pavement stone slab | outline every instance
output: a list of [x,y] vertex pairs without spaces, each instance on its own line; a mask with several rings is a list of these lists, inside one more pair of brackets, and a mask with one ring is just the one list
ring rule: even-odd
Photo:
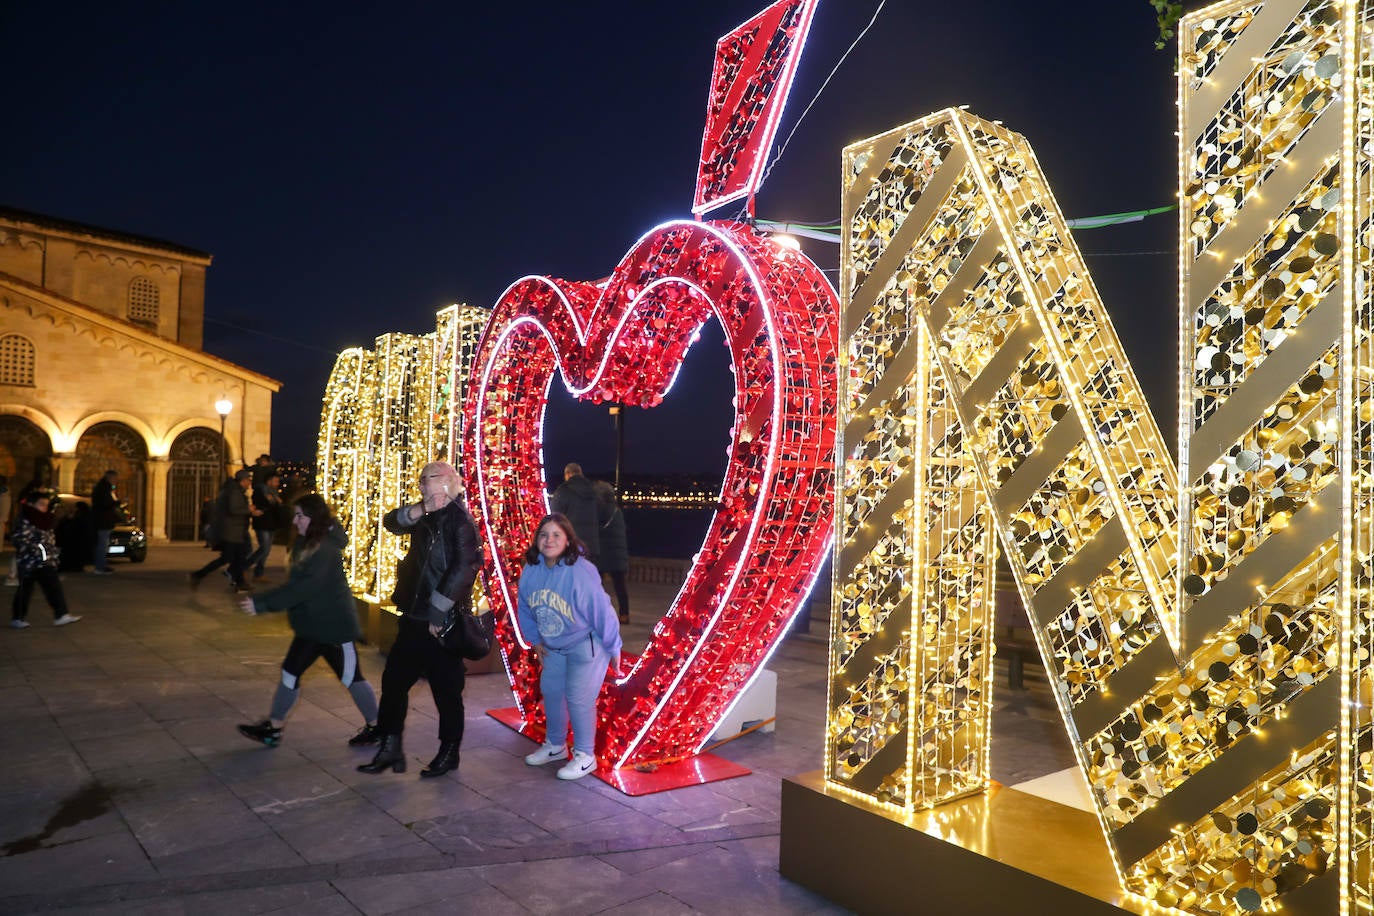
[[126,829],[68,842],[58,841],[31,851],[0,857],[0,894],[0,912],[23,911],[28,907],[13,908],[6,904],[5,897],[21,895],[44,895],[73,889],[147,881],[158,875],[134,836]]
[[[447,904],[449,913],[473,911],[468,907],[471,900],[494,890],[474,868],[451,868],[445,870],[425,873],[421,881],[416,874],[339,879],[333,882],[334,887],[361,912],[380,915],[412,911],[416,908],[434,904]],[[514,903],[501,895],[506,904]]]
[[453,815],[446,815],[410,823],[410,830],[436,848],[457,856],[460,863],[465,859],[495,850],[520,850],[538,846],[556,840],[555,836],[509,810],[491,805]]
[[191,878],[218,874],[251,872],[307,865],[306,861],[289,845],[264,824],[262,833],[222,842],[216,835],[208,844],[167,855],[151,857],[151,861],[161,878]]
[[418,836],[365,799],[343,788],[338,794],[321,797],[277,810],[258,812],[264,821],[304,859],[311,863],[332,862],[366,856],[396,858],[431,854],[435,851]]
[[628,875],[597,859],[568,858],[542,862],[539,868],[529,868],[519,864],[490,866],[478,869],[485,880],[531,912],[538,914],[595,913],[653,895],[657,889],[638,875]]
[[638,879],[700,911],[709,913],[740,912],[753,914],[840,913],[847,912],[804,888],[780,879],[775,863],[770,867],[764,867],[725,847],[717,846],[699,855],[675,860],[639,873]]
[[624,852],[610,852],[599,855],[598,859],[627,874],[638,874],[668,863],[684,860],[710,852],[716,848],[712,843],[692,843],[681,845],[665,845],[651,846]]
[[[531,911],[494,887],[485,886],[465,893],[461,897],[432,901],[401,910],[393,911],[400,916],[451,916],[455,913],[471,914],[471,916],[527,916]],[[393,912],[388,910],[380,910],[374,912]],[[363,911],[371,915],[372,910]]]
[[490,805],[490,800],[462,783],[457,774],[451,773],[443,777],[420,780],[417,775],[413,780],[377,779],[365,778],[352,786],[354,790],[401,823],[407,826],[443,816],[453,816]]
[[53,716],[55,723],[68,741],[72,742],[124,735],[159,731],[163,726],[135,704],[121,707],[96,711],[69,712]]
[[537,780],[526,780],[514,785],[495,786],[482,789],[481,794],[505,809],[552,833],[582,824],[589,824],[632,811],[619,801],[588,790],[583,783],[593,778],[572,782],[556,779],[556,764],[538,768],[543,777]]
[[621,905],[600,911],[600,916],[672,916],[697,912],[684,903],[662,892],[656,892],[648,896],[629,901]]

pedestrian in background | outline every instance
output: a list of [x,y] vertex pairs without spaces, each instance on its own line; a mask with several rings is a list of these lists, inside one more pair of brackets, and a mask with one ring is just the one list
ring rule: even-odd
[[629,558],[625,520],[615,489],[609,482],[597,481],[595,485],[597,495],[604,511],[609,511],[609,519],[600,527],[601,554],[597,569],[611,579],[618,609],[619,623],[624,624],[629,622],[629,599],[627,581]]
[[232,588],[239,593],[249,590],[244,578],[248,554],[249,522],[256,511],[247,497],[253,473],[247,469],[241,469],[222,485],[212,512],[212,524],[214,541],[220,555],[189,576],[192,589],[196,589],[204,577],[215,570],[226,566]]
[[358,767],[358,771],[375,774],[389,768],[398,773],[406,770],[402,739],[410,689],[421,676],[426,677],[439,715],[439,751],[420,775],[434,778],[457,768],[464,727],[463,691],[465,672],[461,656],[445,647],[438,636],[453,614],[468,613],[481,558],[476,529],[461,500],[461,483],[453,466],[439,461],[422,467],[419,483],[421,502],[391,510],[382,523],[391,534],[410,538],[407,553],[398,565],[392,600],[401,615],[396,636],[384,668],[378,723],[381,744],[373,760]]
[[102,575],[112,574],[113,570],[108,565],[108,553],[110,538],[113,529],[119,521],[118,497],[116,493],[117,469],[108,469],[94,487],[90,495],[92,522],[94,527],[93,564],[92,573]]
[[[51,501],[54,494],[40,476],[34,476],[20,491],[15,501],[16,507],[16,516],[11,527],[11,536],[17,529],[23,506],[36,496],[40,494],[47,495]],[[17,549],[10,557],[8,575],[5,581],[5,587],[15,587],[19,585]]]
[[254,583],[263,578],[266,564],[272,548],[276,531],[283,526],[284,507],[279,493],[280,477],[273,469],[260,486],[255,486],[252,493],[252,505],[259,511],[252,519],[251,525],[258,546],[246,563],[253,568]]
[[[10,533],[11,529],[10,516],[12,501],[7,475],[0,475],[0,555],[7,553],[10,548]],[[6,578],[5,585],[18,587],[17,575],[12,572]]]
[[19,583],[12,604],[11,628],[26,629],[31,625],[26,621],[31,596],[35,586],[40,588],[53,613],[55,626],[63,626],[79,621],[81,617],[70,614],[58,573],[59,555],[55,537],[55,518],[50,509],[50,499],[46,493],[37,493],[22,504],[13,539],[16,549]]
[[601,527],[607,520],[608,516],[597,496],[593,482],[585,476],[580,464],[570,463],[564,467],[564,483],[557,488],[549,500],[550,513],[563,515],[570,521],[585,550],[586,559],[599,567],[600,549],[599,535]]
[[61,556],[59,571],[66,572],[81,572],[91,562],[95,539],[91,508],[85,501],[76,501],[69,512],[63,513],[56,526],[56,540]]
[[282,662],[281,673],[268,717],[257,723],[238,725],[240,734],[271,747],[280,743],[284,721],[298,698],[300,677],[317,659],[323,658],[350,694],[364,720],[363,729],[348,742],[353,746],[375,743],[378,708],[375,693],[359,668],[355,642],[360,636],[355,602],[344,571],[342,552],[349,540],[322,497],[305,495],[295,505],[291,520],[294,530],[287,583],[269,591],[241,599],[242,610],[250,615],[285,610],[295,635]]
[[608,668],[618,675],[622,642],[618,623],[596,568],[584,556],[585,550],[568,518],[553,513],[542,519],[526,554],[518,589],[517,616],[522,638],[532,646],[541,660],[540,685],[546,717],[546,736],[542,747],[525,757],[526,765],[537,766],[567,759],[567,739],[570,722],[573,736],[573,755],[556,774],[562,780],[576,780],[595,770],[596,702]]
[[255,491],[263,485],[269,477],[278,475],[278,471],[275,463],[268,454],[263,454],[258,456],[251,470],[252,474],[252,486]]
[[10,526],[10,513],[12,506],[12,496],[10,492],[8,475],[0,475],[0,537],[7,539]]

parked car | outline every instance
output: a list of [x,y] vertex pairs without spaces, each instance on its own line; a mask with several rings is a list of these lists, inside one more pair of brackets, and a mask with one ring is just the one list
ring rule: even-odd
[[[144,531],[136,525],[134,517],[128,513],[126,506],[122,502],[116,507],[121,519],[111,532],[108,554],[108,558],[126,558],[135,563],[142,563],[147,558],[148,542]],[[72,525],[78,515],[84,515],[89,523],[90,497],[72,494],[59,494],[56,499],[55,512],[59,529],[59,547],[63,547],[64,553],[68,550],[62,543],[61,531],[64,521]],[[76,537],[93,546],[94,530],[76,531]],[[83,554],[88,561],[91,547],[87,547]]]

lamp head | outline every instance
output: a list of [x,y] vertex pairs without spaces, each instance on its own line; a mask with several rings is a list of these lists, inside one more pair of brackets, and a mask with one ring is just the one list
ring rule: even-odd
[[216,411],[220,417],[227,417],[230,413],[232,409],[232,402],[227,398],[221,398],[215,402],[215,407]]

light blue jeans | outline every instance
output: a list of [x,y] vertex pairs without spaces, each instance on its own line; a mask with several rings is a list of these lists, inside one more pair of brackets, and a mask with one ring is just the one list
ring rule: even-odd
[[595,754],[596,720],[596,701],[609,666],[609,654],[589,636],[562,650],[547,648],[543,657],[540,683],[547,721],[546,742],[555,744],[566,740],[570,716],[573,735],[573,750],[590,755]]

